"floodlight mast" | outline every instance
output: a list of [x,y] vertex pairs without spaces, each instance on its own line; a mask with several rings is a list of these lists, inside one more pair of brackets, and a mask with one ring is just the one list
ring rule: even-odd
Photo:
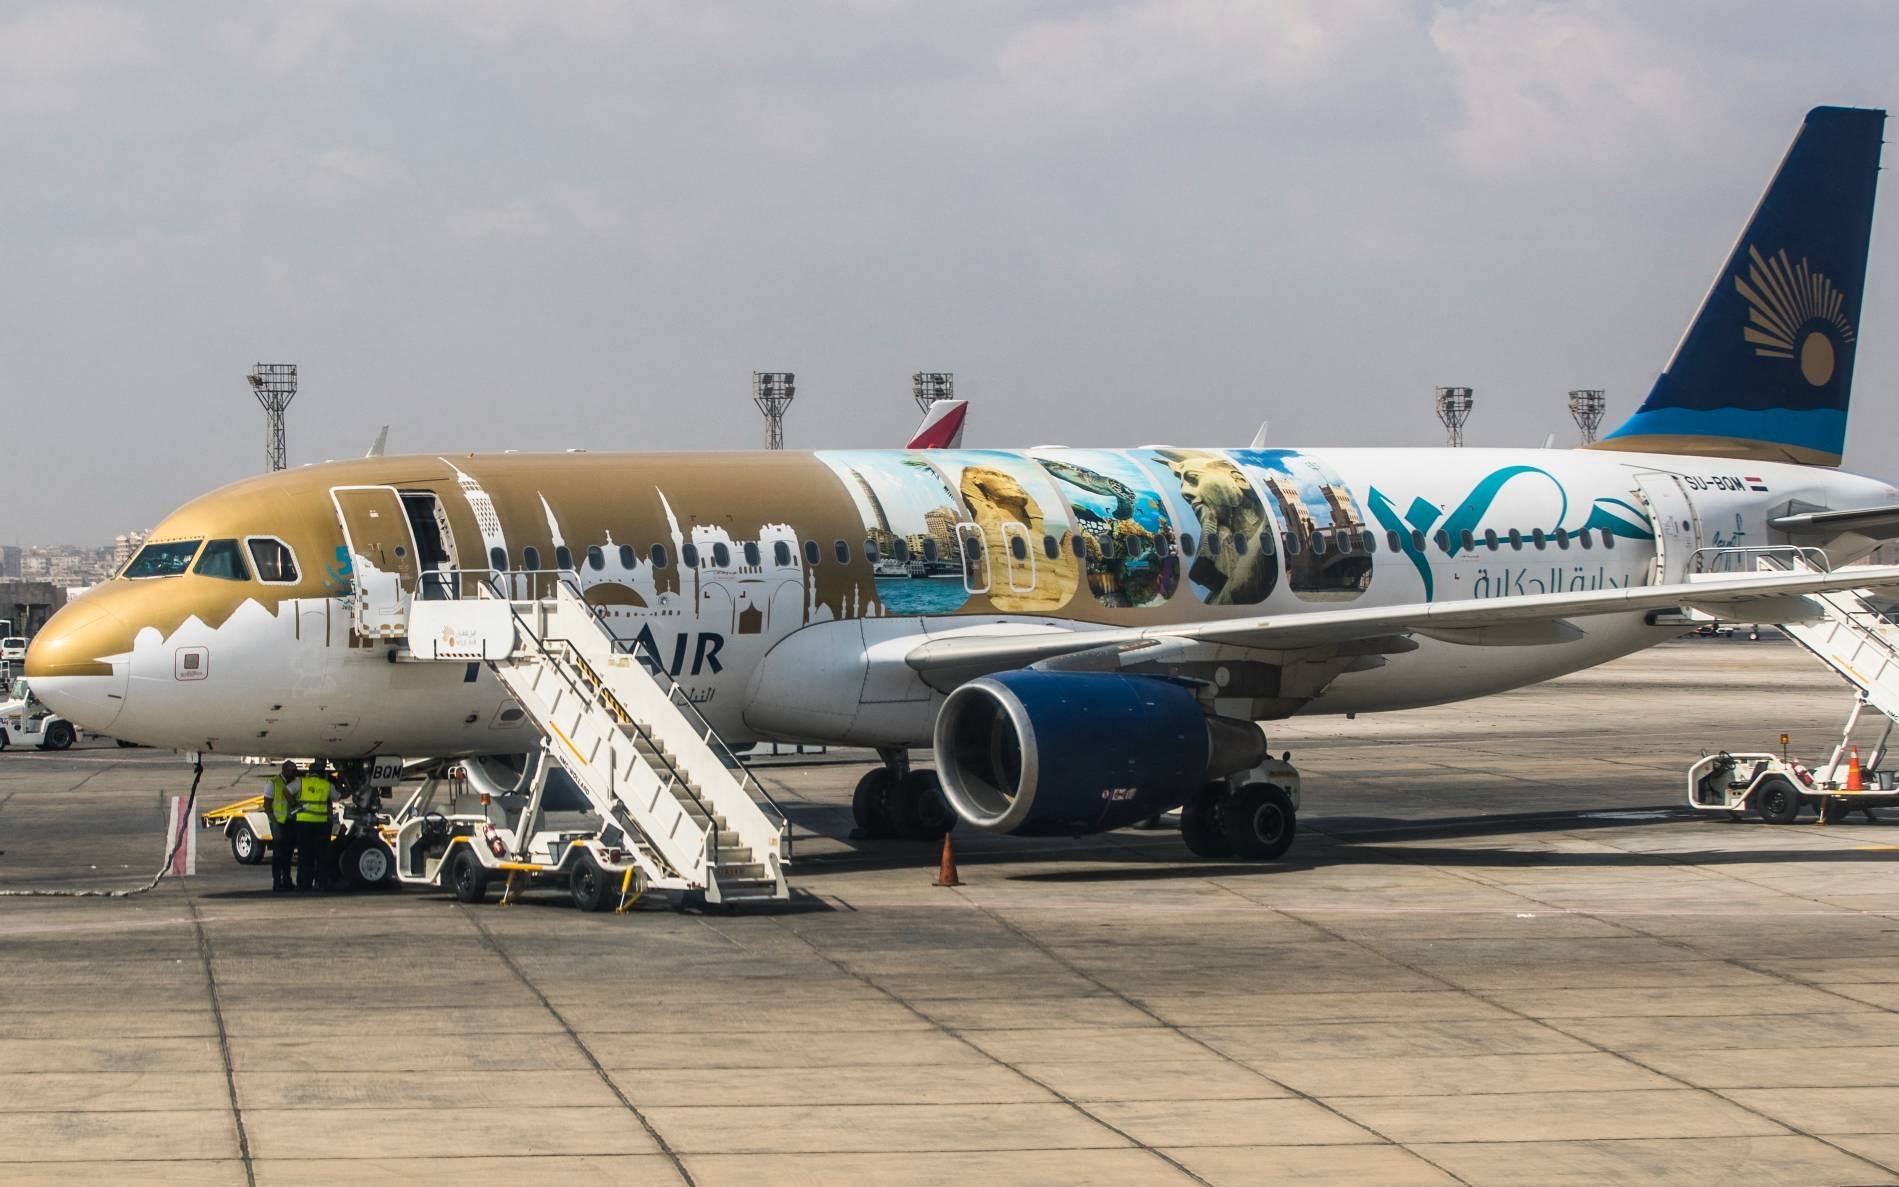
[[954,378],[951,372],[920,372],[913,374],[913,396],[920,410],[927,414],[934,403],[954,397]]
[[767,450],[784,450],[783,422],[786,413],[795,396],[795,374],[788,372],[753,372],[753,400],[764,416],[766,424],[765,440]]
[[1604,415],[1606,405],[1605,392],[1601,389],[1573,389],[1568,392],[1567,402],[1570,413],[1581,431],[1582,445],[1594,444],[1598,439],[1598,430]]
[[297,393],[298,385],[297,364],[274,364],[256,363],[247,379],[266,415],[266,437],[265,452],[268,471],[280,471],[287,468],[285,412]]
[[1474,403],[1473,392],[1470,387],[1452,386],[1435,388],[1435,405],[1438,417],[1446,429],[1446,445],[1452,447],[1462,447],[1464,443],[1464,426],[1469,417]]

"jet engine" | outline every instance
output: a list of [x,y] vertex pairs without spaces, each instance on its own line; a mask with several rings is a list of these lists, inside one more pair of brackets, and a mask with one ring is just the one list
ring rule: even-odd
[[1023,670],[978,678],[954,689],[939,712],[934,731],[935,764],[945,797],[960,817],[984,830],[1022,835],[1080,835],[1117,829],[1180,806],[1194,790],[1214,779],[1255,766],[1264,758],[1266,739],[1256,724],[1205,713],[1189,684],[1160,677]]

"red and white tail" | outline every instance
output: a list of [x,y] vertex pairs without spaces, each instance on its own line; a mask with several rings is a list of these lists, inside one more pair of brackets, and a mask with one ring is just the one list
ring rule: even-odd
[[960,447],[967,413],[967,400],[945,399],[933,403],[905,448],[912,449],[950,449]]

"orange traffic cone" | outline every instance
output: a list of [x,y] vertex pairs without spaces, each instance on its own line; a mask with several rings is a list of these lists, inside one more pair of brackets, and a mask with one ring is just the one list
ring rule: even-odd
[[950,834],[945,833],[943,843],[939,872],[934,885],[940,887],[956,887],[962,885],[955,862]]
[[1865,790],[1861,765],[1856,746],[1851,746],[1846,781],[1844,790],[1851,791],[1861,791]]

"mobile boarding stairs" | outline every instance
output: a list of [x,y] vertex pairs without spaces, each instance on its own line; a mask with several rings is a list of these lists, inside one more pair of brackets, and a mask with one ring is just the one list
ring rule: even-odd
[[[1798,611],[1776,626],[1855,689],[1855,699],[1838,741],[1824,764],[1809,772],[1782,752],[1708,755],[1689,769],[1689,804],[1703,810],[1736,810],[1752,802],[1766,818],[1792,820],[1803,799],[1813,800],[1832,801],[1837,805],[1878,802],[1899,803],[1892,772],[1880,771],[1899,713],[1899,627],[1873,604],[1870,590],[1845,590],[1804,595],[1794,600]],[[1812,547],[1778,547],[1703,549],[1692,558],[1690,580],[1726,577],[1745,571],[1816,573],[1832,569],[1825,553]],[[1848,788],[1854,734],[1868,708],[1886,718],[1879,740],[1861,765],[1863,788]],[[1732,772],[1712,781],[1707,777],[1719,767]]]
[[[617,639],[570,573],[465,571],[424,574],[423,597],[409,598],[391,584],[361,582],[354,597],[357,631],[388,642],[407,641],[395,656],[401,662],[485,663],[543,736],[541,764],[496,823],[488,816],[452,816],[425,810],[403,824],[395,841],[397,877],[404,882],[443,884],[468,901],[484,898],[488,882],[542,879],[565,882],[583,909],[603,909],[616,894],[621,908],[646,891],[668,892],[687,902],[730,903],[788,898],[785,870],[791,859],[789,820],[675,681]],[[599,823],[598,829],[546,828],[546,772],[555,761],[571,776]]]

